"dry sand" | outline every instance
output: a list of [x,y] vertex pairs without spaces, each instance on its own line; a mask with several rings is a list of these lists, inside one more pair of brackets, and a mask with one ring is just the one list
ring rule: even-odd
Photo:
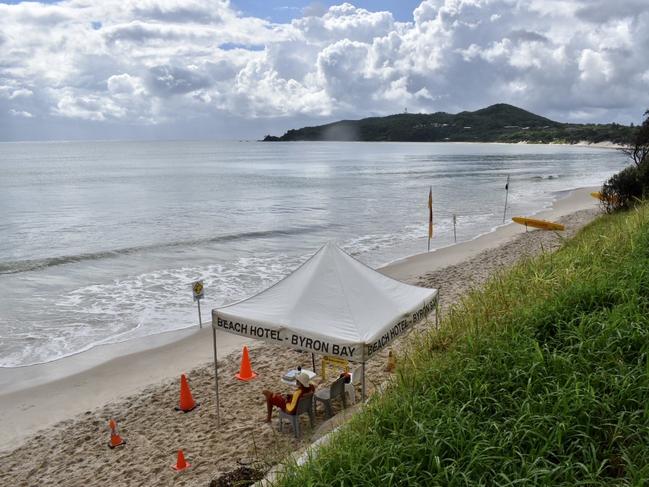
[[[263,423],[264,403],[261,391],[265,388],[288,392],[292,389],[279,381],[283,372],[298,365],[310,368],[311,355],[230,336],[229,343],[224,336],[219,336],[219,363],[222,427],[216,428],[213,365],[208,363],[211,351],[210,331],[204,330],[150,350],[139,350],[131,344],[130,354],[97,366],[101,352],[46,365],[2,372],[0,385],[4,384],[0,399],[2,443],[6,452],[0,456],[0,485],[30,486],[171,485],[208,485],[210,479],[254,461],[271,464],[313,440],[305,418],[301,420],[306,434],[301,441],[294,440],[289,428],[283,433],[278,433],[276,413],[271,425]],[[520,258],[556,248],[563,240],[556,233],[536,231],[525,233],[524,227],[509,225],[478,239],[395,263],[381,271],[414,284],[439,288],[443,306],[448,306],[473,287],[479,286],[495,272],[514,264]],[[569,236],[599,213],[597,207],[585,188],[557,203],[540,217],[558,219],[568,226],[564,236]],[[202,403],[199,408],[187,414],[173,410],[178,401],[179,383],[177,375],[187,371],[194,398]],[[247,384],[233,378],[239,367],[241,341],[249,343],[251,360],[258,377]],[[368,393],[390,377],[383,371],[387,354],[385,350],[377,359],[367,364]],[[114,450],[107,448],[108,436],[107,421],[114,417],[128,445]],[[192,468],[177,474],[171,468],[179,448],[183,449]],[[320,426],[326,419],[319,407],[315,422]],[[73,374],[74,366],[85,365],[91,368]],[[21,377],[29,387],[18,389]],[[397,349],[407,344],[407,337],[396,345]],[[45,428],[32,435],[39,426]]]

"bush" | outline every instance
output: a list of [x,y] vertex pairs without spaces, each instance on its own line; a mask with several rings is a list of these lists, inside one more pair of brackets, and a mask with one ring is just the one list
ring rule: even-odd
[[602,189],[603,203],[607,211],[630,208],[649,194],[649,110],[646,110],[644,123],[637,129],[632,143],[620,150],[631,159],[634,165],[626,168],[606,181]]
[[620,209],[630,208],[634,203],[642,198],[644,193],[644,189],[646,185],[642,180],[638,166],[629,166],[613,176],[604,183],[602,190],[603,197],[602,202],[608,212],[614,211]]

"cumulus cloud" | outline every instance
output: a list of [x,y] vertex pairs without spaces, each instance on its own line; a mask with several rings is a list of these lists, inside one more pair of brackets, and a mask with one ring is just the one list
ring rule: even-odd
[[28,118],[32,118],[33,116],[32,114],[28,112],[23,110],[23,111],[20,110],[10,109],[9,112],[11,115],[21,117]]
[[144,90],[140,79],[125,73],[121,74],[117,74],[109,77],[107,81],[107,88],[110,93],[116,96],[138,94],[143,94]]
[[21,97],[29,97],[33,95],[33,92],[30,90],[25,88],[21,88],[12,91],[11,94],[8,95],[8,99],[12,100],[13,99]]
[[357,8],[348,2],[340,5],[330,7],[322,16],[309,16],[293,21],[292,25],[301,33],[308,42],[334,42],[345,39],[355,41],[371,42],[374,38],[386,35],[395,30],[395,20],[390,12],[371,12],[361,8]]
[[637,122],[649,102],[649,2],[636,0],[425,0],[413,11],[412,22],[397,22],[390,12],[372,11],[344,3],[327,8],[315,3],[289,24],[275,24],[266,20],[243,16],[226,0],[64,0],[54,4],[30,2],[0,6],[0,123],[5,126],[21,119],[36,126],[83,120],[93,127],[129,127],[129,133],[150,134],[151,126],[188,127],[195,122],[237,120],[231,127],[260,127],[386,114],[403,111],[455,111],[480,108],[492,103],[509,102],[560,120]]

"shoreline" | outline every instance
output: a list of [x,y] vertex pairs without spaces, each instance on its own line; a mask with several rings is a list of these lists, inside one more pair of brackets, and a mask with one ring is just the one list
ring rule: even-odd
[[[0,409],[5,413],[0,420],[0,451],[13,450],[38,431],[121,399],[154,384],[177,377],[182,373],[213,360],[210,326],[206,325],[203,329],[185,329],[97,347],[87,351],[39,365],[0,369]],[[524,232],[524,227],[510,223],[474,239],[395,261],[377,270],[391,277],[416,284],[423,275],[466,261],[484,251],[498,247]],[[536,214],[540,218],[553,219],[585,209],[595,208],[599,205],[589,194],[594,188],[579,188],[554,201],[551,209],[543,210]],[[228,356],[239,351],[243,345],[260,348],[260,342],[230,334],[217,332],[217,343],[220,363],[238,362],[238,356],[233,360],[227,360]]]
[[[394,259],[379,266],[375,269],[380,271],[392,267],[398,267],[410,260],[418,256],[426,255],[459,245],[466,244],[469,242],[481,239],[491,234],[499,231],[503,228],[512,224],[511,215],[508,215],[504,223],[494,226],[488,231],[479,234],[474,237],[464,241],[456,242],[440,247],[434,248],[427,252],[420,252],[403,257]],[[535,217],[540,216],[545,212],[552,210],[557,202],[561,200],[570,197],[574,192],[582,190],[592,192],[602,188],[594,187],[581,187],[557,191],[550,193],[555,196],[550,205],[525,216],[530,217]],[[584,203],[587,203],[585,196]],[[562,216],[560,213],[558,216]]]
[[487,142],[465,141],[399,141],[359,140],[342,140],[338,141],[334,140],[276,140],[271,141],[259,140],[253,141],[233,141],[231,142],[289,143],[342,143],[351,144],[356,143],[397,144],[401,143],[414,144],[471,144],[482,145],[486,144],[491,145],[530,145],[549,146],[572,147],[581,147],[603,149],[619,149],[628,147],[622,144],[617,144],[611,141],[591,142],[584,140],[575,143],[563,142],[544,142],[523,140],[516,142],[507,142],[491,141]]
[[[138,392],[147,386],[173,377],[204,363],[213,361],[211,326],[207,325],[202,330],[186,329],[101,346],[47,363],[0,370],[0,409],[5,414],[0,417],[0,453],[16,447],[34,433],[62,421]],[[244,343],[250,345],[253,341],[231,334],[217,332],[217,351],[221,359],[239,350]]]
[[[120,341],[94,344],[88,347],[48,361],[11,366],[0,366],[0,395],[12,392],[66,377],[77,372],[81,372],[117,358],[152,349],[158,348],[172,343],[190,339],[194,334],[202,333],[194,324],[184,328],[174,329]],[[426,255],[446,253],[446,249],[467,246],[472,242],[487,239],[489,235],[500,233],[503,228],[514,225],[510,218],[513,214],[507,216],[505,223],[494,226],[488,231],[479,234],[468,240],[452,243],[424,252],[404,256],[383,263],[374,269],[397,279],[407,279],[401,277],[398,268],[412,260],[417,260]],[[532,217],[549,218],[562,216],[566,213],[560,211],[556,212],[552,211],[560,201],[572,197],[574,192],[585,192],[574,212],[582,208],[589,208],[588,204],[591,200],[588,196],[589,192],[600,190],[599,185],[591,187],[579,187],[552,192],[555,198],[548,206],[525,216]],[[43,374],[37,377],[26,374],[26,382],[21,387],[13,383],[9,378],[11,371],[29,368],[43,368]],[[203,328],[210,327],[207,320]],[[465,142],[447,142],[451,144]],[[560,145],[576,145],[574,144],[556,144]],[[492,144],[502,144],[496,141]],[[398,273],[393,276],[391,272]],[[69,364],[62,365],[64,361]]]
[[[481,234],[473,239],[432,250],[426,253],[421,253],[396,260],[376,270],[402,281],[417,279],[424,268],[429,272],[445,267],[456,264],[473,257],[482,251],[497,247],[519,234],[525,232],[525,228],[510,221],[499,226],[489,232]],[[600,187],[584,187],[565,191],[564,195],[560,196],[553,202],[552,207],[541,210],[530,215],[542,219],[555,220],[569,214],[585,209],[596,208],[600,204],[589,195]]]

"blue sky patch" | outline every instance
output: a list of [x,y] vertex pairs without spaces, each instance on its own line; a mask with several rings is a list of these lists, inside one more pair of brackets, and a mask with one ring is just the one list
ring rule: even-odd
[[[293,19],[303,17],[305,9],[313,12],[326,11],[330,6],[344,4],[344,0],[335,1],[327,0],[320,1],[300,0],[284,0],[269,2],[265,0],[232,0],[231,5],[236,9],[241,11],[244,15],[262,18],[277,23],[288,23]],[[355,6],[371,11],[391,11],[396,21],[413,21],[413,10],[420,5],[421,0],[347,0]]]
[[265,46],[263,45],[252,45],[237,43],[227,42],[229,43],[224,43],[219,45],[219,49],[226,50],[243,49],[251,51],[260,51],[264,50]]

